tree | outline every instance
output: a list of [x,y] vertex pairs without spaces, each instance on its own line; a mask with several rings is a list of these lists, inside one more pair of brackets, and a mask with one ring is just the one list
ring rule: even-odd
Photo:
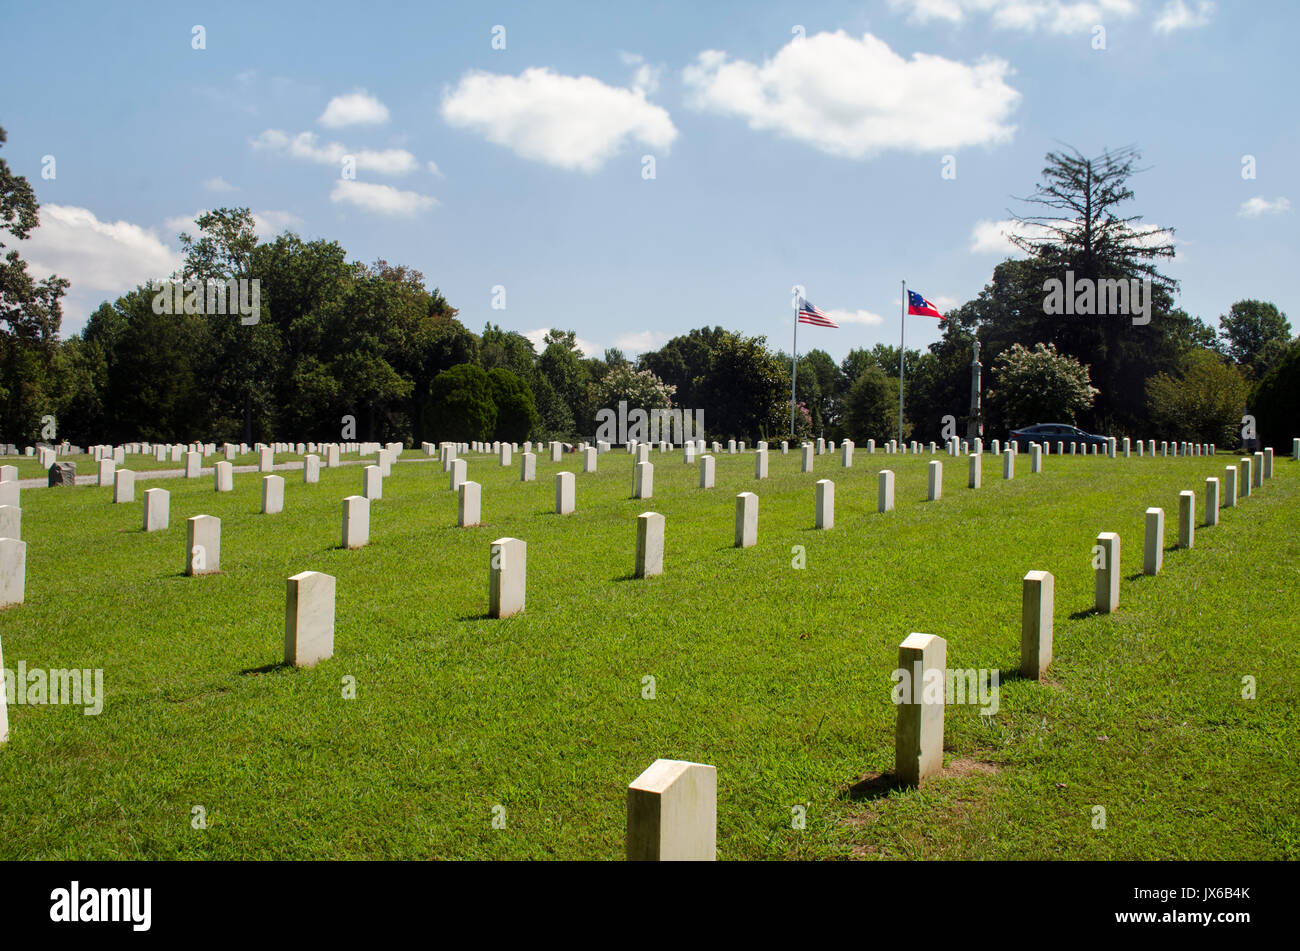
[[439,373],[433,382],[432,391],[433,416],[439,433],[443,438],[455,441],[475,441],[489,439],[497,423],[497,408],[493,400],[488,375],[479,367],[469,364],[462,364]]
[[[616,413],[620,401],[626,401],[629,410],[639,408],[648,412],[653,409],[667,409],[673,405],[673,388],[662,381],[650,370],[633,370],[630,365],[624,364],[609,370],[600,382],[593,384],[593,402],[597,409],[613,409]],[[594,416],[589,423],[595,424]]]
[[[1250,406],[1256,419],[1257,433],[1263,444],[1281,447],[1290,446],[1291,440],[1300,434],[1300,343],[1299,339],[1292,342],[1256,386],[1250,400]],[[1234,445],[1236,440],[1229,440],[1227,444]]]
[[501,367],[496,367],[487,372],[490,393],[496,409],[496,423],[493,433],[493,438],[501,441],[512,442],[524,441],[535,428],[539,419],[532,392],[526,383],[509,370]]
[[[70,283],[54,274],[34,282],[17,250],[9,250],[0,261],[0,433],[16,442],[25,442],[39,435],[41,417],[54,410],[53,367],[62,315],[60,301]],[[39,225],[39,205],[27,178],[12,174],[5,160],[0,157],[0,238],[6,232],[13,238],[23,240]],[[4,129],[0,127],[0,148],[8,140]],[[0,239],[0,252],[7,246]]]
[[[897,378],[890,378],[877,365],[866,368],[851,385],[844,400],[842,429],[846,436],[860,442],[872,439],[883,442],[896,437],[898,430],[898,402],[899,384]],[[904,425],[904,437],[910,436],[910,426]]]
[[1225,361],[1221,355],[1206,349],[1187,354],[1179,375],[1161,373],[1148,382],[1148,391],[1151,419],[1161,433],[1175,439],[1229,445],[1236,443],[1249,392],[1249,385],[1238,368]]
[[538,370],[551,386],[557,400],[564,408],[551,407],[550,418],[546,421],[556,435],[567,437],[574,434],[574,422],[583,418],[587,385],[590,375],[578,350],[575,330],[564,331],[552,329],[543,338],[544,348],[537,361]]
[[1235,302],[1227,315],[1220,316],[1220,325],[1227,355],[1235,362],[1247,370],[1253,379],[1260,380],[1282,355],[1290,341],[1290,326],[1285,314],[1270,302],[1249,299]]
[[704,409],[706,430],[723,437],[764,438],[789,431],[789,372],[767,348],[765,336],[747,337],[725,330],[711,352],[707,373],[697,382],[696,393]]
[[712,328],[693,329],[685,335],[672,338],[659,350],[642,354],[637,361],[638,368],[650,370],[667,385],[674,387],[675,406],[694,410],[706,408],[700,391],[708,371],[713,350],[727,333],[719,325]]
[[1073,358],[1058,353],[1054,346],[1039,343],[1031,351],[1018,343],[1000,354],[992,368],[993,384],[988,391],[987,400],[992,429],[1003,427],[1011,429],[1043,421],[1072,423],[1082,411],[1091,406],[1098,390],[1090,385],[1088,368]]

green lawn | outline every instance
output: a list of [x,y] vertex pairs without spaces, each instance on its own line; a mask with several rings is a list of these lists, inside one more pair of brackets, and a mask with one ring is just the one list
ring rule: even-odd
[[[996,458],[985,456],[983,489],[967,490],[964,458],[858,454],[849,471],[830,453],[801,475],[797,452],[771,454],[771,479],[755,483],[752,456],[717,456],[717,489],[698,490],[696,467],[655,452],[655,500],[631,500],[632,458],[612,451],[586,476],[576,455],[557,465],[539,453],[537,483],[524,484],[489,456],[469,455],[469,477],[483,484],[484,527],[457,529],[455,499],[437,462],[401,462],[372,506],[370,547],[338,550],[341,498],[361,491],[359,468],[322,469],[318,486],[286,472],[285,512],[260,516],[260,476],[238,473],[233,494],[214,494],[211,478],[159,480],[171,493],[171,529],[143,535],[140,503],[112,505],[109,487],[23,490],[28,601],[0,613],[5,666],[103,668],[107,697],[99,717],[69,706],[9,706],[11,741],[0,749],[0,858],[622,858],[626,785],[657,757],[695,760],[717,766],[719,858],[1300,858],[1296,796],[1300,693],[1293,665],[1300,648],[1300,466],[1282,456],[1264,487],[1197,534],[1193,550],[1169,550],[1159,577],[1141,578],[1144,509],[1165,507],[1167,547],[1177,542],[1178,491],[1196,491],[1237,457],[1137,459],[1049,456],[1038,476],[1022,454],[1009,484]],[[947,709],[944,776],[915,791],[870,780],[892,769],[895,710],[890,697],[898,644],[913,630],[947,638],[949,667],[1001,669],[1000,710],[988,718],[969,705]],[[337,577],[336,656],[311,670],[282,669],[285,578],[311,568]],[[1046,683],[1018,680],[1021,577],[1033,568],[1056,575],[1055,660]],[[528,610],[504,622],[486,618],[489,542],[508,534],[528,541]],[[1101,530],[1122,535],[1122,594],[1118,613],[1093,615],[1092,544]],[[202,512],[222,518],[221,575],[184,578],[185,518]],[[632,579],[636,514],[649,509],[667,516],[665,575]],[[732,549],[734,494],[749,489],[760,495],[758,546]],[[837,482],[835,529],[813,530],[816,479]],[[577,514],[552,515],[555,471],[577,472]],[[877,471],[895,469],[897,511],[875,512]],[[929,459],[944,462],[944,499],[925,502]],[[1241,699],[1243,676],[1256,678],[1258,699]],[[191,828],[192,807],[205,807],[207,830]],[[791,828],[794,805],[807,807],[806,829]],[[805,546],[806,569],[792,568],[792,546]],[[1093,829],[1093,806],[1106,807],[1106,829]],[[343,699],[343,678],[355,678],[357,699]],[[505,806],[506,828],[492,828],[495,806]],[[655,699],[642,699],[644,677],[655,678]]]

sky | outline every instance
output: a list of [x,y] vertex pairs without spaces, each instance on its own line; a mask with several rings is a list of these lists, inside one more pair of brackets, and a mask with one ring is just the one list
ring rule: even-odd
[[[99,303],[173,271],[196,212],[220,206],[251,207],[264,240],[284,231],[340,242],[351,260],[397,262],[420,270],[477,333],[488,321],[539,340],[548,327],[574,330],[590,356],[614,346],[633,356],[695,327],[721,325],[790,350],[795,285],[840,328],[801,327],[799,352],[818,346],[840,360],[850,349],[900,341],[900,280],[945,310],[975,297],[1007,254],[1006,221],[1038,183],[1047,152],[1071,146],[1088,156],[1133,144],[1143,155],[1126,212],[1174,229],[1177,257],[1162,268],[1182,285],[1177,304],[1214,325],[1236,299],[1265,298],[1294,316],[1300,283],[1294,177],[1300,151],[1294,38],[1300,30],[1300,5],[1286,0],[888,0],[866,3],[419,4],[351,3],[5,3],[0,120],[9,138],[0,155],[35,187],[42,226],[17,246],[37,278],[53,272],[72,280],[61,332],[75,334]],[[940,338],[938,320],[907,317],[906,345],[919,348]]]

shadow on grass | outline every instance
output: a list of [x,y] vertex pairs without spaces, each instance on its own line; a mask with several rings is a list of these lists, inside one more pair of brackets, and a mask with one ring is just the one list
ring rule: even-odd
[[847,798],[857,802],[874,800],[886,797],[890,792],[905,790],[911,787],[900,781],[893,773],[868,773],[847,790]]
[[1074,612],[1068,616],[1072,620],[1079,620],[1089,618],[1101,614],[1095,607]]
[[491,620],[493,619],[491,613],[486,611],[481,613],[469,615],[462,615],[457,618],[458,621],[465,622]]
[[270,673],[282,669],[286,669],[290,666],[284,661],[280,661],[258,667],[245,669],[240,671],[241,676],[256,675]]

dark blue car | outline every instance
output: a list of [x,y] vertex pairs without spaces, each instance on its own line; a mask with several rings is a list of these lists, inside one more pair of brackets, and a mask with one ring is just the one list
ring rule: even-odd
[[1091,434],[1070,424],[1041,424],[1041,423],[1011,431],[1008,442],[1015,442],[1018,451],[1028,451],[1031,443],[1049,443],[1053,452],[1058,442],[1066,446],[1074,442],[1082,452],[1090,452],[1086,447],[1091,445],[1106,446],[1109,442],[1108,437]]

